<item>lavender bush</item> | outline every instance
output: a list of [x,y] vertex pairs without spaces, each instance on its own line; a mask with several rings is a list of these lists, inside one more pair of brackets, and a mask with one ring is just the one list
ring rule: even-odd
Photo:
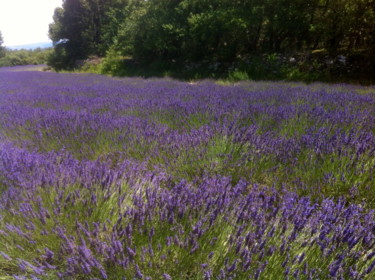
[[375,220],[373,210],[375,203],[375,88],[355,86],[314,84],[310,85],[261,82],[222,86],[209,82],[193,84],[164,80],[118,79],[95,75],[10,71],[5,69],[0,72],[0,269],[2,279],[375,279]]

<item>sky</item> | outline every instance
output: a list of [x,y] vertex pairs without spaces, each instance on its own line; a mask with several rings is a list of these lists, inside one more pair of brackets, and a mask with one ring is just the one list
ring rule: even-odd
[[34,43],[49,42],[48,33],[49,24],[53,22],[53,18],[54,9],[62,5],[62,0],[0,0],[0,28],[4,41],[4,45],[9,47],[12,46],[32,44]]

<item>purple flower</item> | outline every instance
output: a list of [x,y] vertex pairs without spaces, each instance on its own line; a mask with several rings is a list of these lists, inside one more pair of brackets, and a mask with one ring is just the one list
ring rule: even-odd
[[366,270],[365,273],[367,274],[371,273],[372,269],[373,270],[375,266],[375,259]]
[[0,256],[1,254],[4,258],[5,259],[9,261],[13,260],[12,259],[11,257],[4,253],[5,252],[0,251]]
[[136,269],[135,273],[136,271],[135,276],[136,278],[143,279],[143,275],[141,271],[138,266],[139,265],[135,265],[135,271]]
[[163,273],[164,280],[172,280],[172,278],[169,274]]

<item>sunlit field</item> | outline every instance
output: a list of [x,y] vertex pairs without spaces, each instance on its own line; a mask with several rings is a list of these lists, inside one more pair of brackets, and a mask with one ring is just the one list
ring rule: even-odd
[[114,78],[90,74],[63,74],[5,69],[0,70],[0,279],[236,279],[375,279],[375,88],[340,84],[335,85],[270,82],[244,82],[233,85],[220,85],[210,81],[187,83],[164,79]]

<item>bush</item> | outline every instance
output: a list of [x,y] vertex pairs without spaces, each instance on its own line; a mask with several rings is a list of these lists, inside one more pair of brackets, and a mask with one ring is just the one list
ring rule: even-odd
[[5,54],[6,55],[1,58],[0,59],[0,67],[7,66],[29,65],[33,65],[44,64],[47,62],[47,58],[52,51],[52,49],[43,49],[37,48],[39,49],[31,50],[27,50],[23,49],[19,50],[12,50],[6,49]]
[[47,59],[47,64],[57,71],[59,71],[65,69],[73,69],[74,61],[70,58],[65,49],[63,46],[55,46],[54,50],[51,52]]
[[124,57],[121,56],[119,52],[113,49],[110,49],[107,53],[106,57],[103,60],[101,64],[100,71],[101,73],[106,74],[117,75],[122,72],[124,67],[123,63]]

